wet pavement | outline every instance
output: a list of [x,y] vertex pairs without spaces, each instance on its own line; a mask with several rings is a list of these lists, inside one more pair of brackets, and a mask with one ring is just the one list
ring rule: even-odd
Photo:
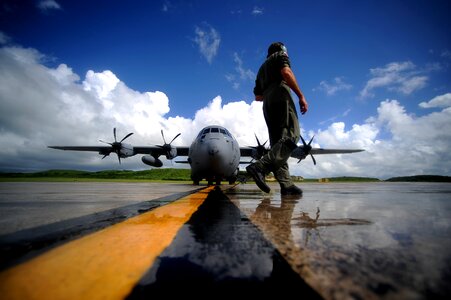
[[[271,185],[273,191],[266,195],[252,184],[232,186],[224,185],[217,189],[210,188],[205,199],[193,200],[198,206],[176,232],[171,243],[160,252],[127,294],[126,299],[145,298],[163,291],[167,295],[184,291],[187,296],[209,287],[225,295],[244,290],[261,297],[277,290],[277,295],[293,293],[307,298],[344,299],[449,299],[451,291],[451,184],[433,183],[304,183],[299,185],[305,193],[300,197],[282,197],[276,185]],[[32,260],[46,251],[67,242],[56,237],[61,227],[67,228],[63,233],[70,241],[133,218],[150,213],[182,200],[176,199],[195,193],[197,188],[190,185],[159,185],[160,190],[148,183],[124,184],[111,195],[111,185],[103,183],[93,187],[86,183],[76,183],[65,193],[61,183],[41,183],[39,190],[33,192],[29,184],[26,190],[17,182],[13,187],[17,192],[5,192],[7,183],[0,183],[0,203],[2,218],[14,221],[10,228],[7,221],[1,223],[0,248],[3,257],[9,257],[9,263],[3,264],[3,279],[11,266]],[[35,237],[35,230],[44,237],[53,236],[33,256],[23,252],[15,257],[9,254],[15,249],[12,244],[27,241],[25,249],[31,252],[38,241]],[[52,222],[42,221],[39,226],[30,228],[27,219],[36,217],[33,210],[49,195],[37,217],[42,213]],[[64,200],[71,212],[61,217]],[[84,203],[96,209],[86,214]],[[11,228],[18,228],[18,224],[28,224],[15,233]],[[54,201],[56,210],[52,211],[52,199],[59,199]],[[132,245],[128,253],[133,256],[134,250]],[[80,204],[81,213],[73,203]],[[93,192],[87,194],[87,184]],[[100,258],[105,254],[97,253]]]
[[252,295],[252,298],[261,298],[266,299],[269,295],[286,296],[300,293],[306,299],[322,299],[290,266],[275,247],[265,238],[263,234],[219,188],[211,191],[205,201],[181,229],[170,246],[163,251],[153,265],[136,286],[128,298],[133,299],[146,299],[151,295],[177,296],[181,289],[188,295],[198,295],[200,291],[213,291],[218,295],[232,297],[239,295]]
[[295,201],[285,199],[276,193],[268,197],[257,196],[248,186],[243,186],[226,194],[252,222],[256,224],[298,274],[311,286],[326,299],[445,299],[451,295],[451,185],[438,183],[363,183],[354,184],[330,184],[303,184],[304,195]]
[[0,182],[0,235],[11,233],[21,230],[53,223],[122,207],[129,205],[157,199],[186,192],[198,190],[199,186],[188,184],[135,183],[113,182]]

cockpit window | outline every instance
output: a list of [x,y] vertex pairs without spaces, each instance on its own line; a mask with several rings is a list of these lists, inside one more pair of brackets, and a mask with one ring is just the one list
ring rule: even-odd
[[206,134],[210,132],[210,128],[207,128],[203,130],[202,134]]
[[222,134],[226,134],[226,133],[224,129],[219,129]]
[[211,132],[214,133],[218,133],[219,132],[219,128],[211,128]]

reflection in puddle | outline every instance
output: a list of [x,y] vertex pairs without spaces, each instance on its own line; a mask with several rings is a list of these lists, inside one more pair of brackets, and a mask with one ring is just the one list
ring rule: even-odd
[[347,218],[337,219],[319,219],[320,214],[320,210],[318,206],[315,219],[310,217],[308,213],[302,212],[300,217],[295,217],[291,219],[299,221],[295,225],[301,228],[315,228],[325,226],[349,225],[367,225],[372,223],[368,220],[360,219]]
[[[257,192],[249,192],[252,188],[243,185],[230,195],[235,205],[255,224],[260,228],[266,237],[280,252],[298,274],[326,299],[425,299],[448,298],[451,294],[451,251],[451,202],[447,197],[451,190],[451,185],[441,184],[331,184],[325,185],[303,184],[304,196],[296,199],[287,199],[276,193],[267,196]],[[240,194],[245,191],[245,196]]]
[[[342,225],[367,225],[372,223],[368,220],[347,218],[328,218],[322,219],[320,208],[316,206],[316,212],[312,214],[303,210],[302,196],[277,198],[281,196],[264,197],[254,209],[248,207],[249,203],[247,198],[240,201],[241,196],[235,195],[231,197],[235,199],[234,203],[241,208],[242,211],[246,213],[250,220],[260,228],[264,234],[273,244],[290,264],[295,271],[308,283],[325,298],[333,299],[337,297],[342,298],[349,295],[347,292],[353,288],[348,288],[346,292],[336,283],[337,276],[330,276],[334,271],[333,260],[323,258],[334,256],[340,259],[344,259],[337,252],[326,254],[322,250],[330,251],[321,238],[319,227],[328,227]],[[357,295],[366,296],[365,293],[353,291]],[[309,240],[313,238],[312,246],[308,248]],[[319,263],[322,260],[330,264],[329,266]],[[298,238],[303,236],[303,240]]]
[[[254,213],[250,217],[250,219],[260,226],[264,226],[267,230],[275,229],[279,231],[278,235],[287,236],[291,235],[292,227],[302,228],[307,229],[305,244],[306,246],[310,235],[310,229],[315,230],[319,227],[325,227],[343,225],[368,225],[372,222],[364,219],[346,218],[320,218],[320,209],[318,206],[314,215],[314,217],[310,217],[310,213],[302,211],[302,206],[299,211],[294,212],[295,206],[302,197],[298,195],[296,199],[284,197],[282,197],[280,201],[276,200],[274,205],[271,205],[271,198],[265,197],[256,208]],[[318,236],[320,236],[319,232],[317,231]],[[280,202],[279,206],[276,205]]]

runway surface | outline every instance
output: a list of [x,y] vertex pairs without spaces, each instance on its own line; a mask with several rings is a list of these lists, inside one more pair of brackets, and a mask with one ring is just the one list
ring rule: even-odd
[[272,193],[264,194],[252,184],[212,187],[182,184],[126,183],[0,183],[0,294],[3,299],[142,299],[157,295],[170,296],[182,295],[199,297],[211,290],[219,294],[234,296],[247,294],[260,297],[294,295],[310,299],[446,299],[451,295],[451,211],[451,184],[416,183],[299,184],[304,191],[302,197],[281,197],[277,185],[271,185]]

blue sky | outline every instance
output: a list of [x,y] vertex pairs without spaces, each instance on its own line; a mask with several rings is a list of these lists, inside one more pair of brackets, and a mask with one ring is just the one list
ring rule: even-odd
[[[98,112],[99,117],[108,109],[108,120],[88,118],[86,122],[78,107],[65,107],[67,114],[79,116],[72,127],[66,128],[66,135],[76,136],[78,127],[97,134],[83,144],[95,144],[99,136],[108,137],[113,126],[122,127],[125,135],[128,131],[139,131],[136,143],[149,139],[158,144],[160,126],[194,131],[178,142],[187,144],[205,122],[217,122],[230,127],[241,143],[252,143],[253,132],[265,136],[265,126],[258,114],[262,111],[253,101],[252,91],[256,72],[265,58],[268,45],[276,40],[286,43],[294,72],[309,104],[310,111],[299,119],[305,137],[316,136],[317,147],[364,147],[370,152],[356,158],[325,158],[317,169],[293,164],[293,172],[302,175],[360,175],[370,172],[372,160],[381,168],[375,175],[382,177],[432,172],[451,176],[451,159],[447,152],[451,139],[440,131],[451,124],[447,119],[451,95],[451,28],[449,18],[451,3],[447,1],[131,1],[3,1],[0,7],[0,40],[3,52],[2,75],[13,74],[15,69],[8,69],[14,59],[23,75],[43,68],[50,74],[60,72],[71,78],[72,92],[82,98],[84,104],[97,101],[103,105]],[[5,80],[0,94],[4,112],[11,110],[26,119],[43,120],[35,116],[48,113],[37,108],[30,117],[28,108],[37,102],[27,98],[12,100],[8,98],[13,92]],[[11,134],[17,138],[17,148],[24,144],[40,146],[33,138],[42,134],[48,142],[60,144],[74,140],[59,140],[46,137],[51,133],[16,131],[14,122],[3,115],[1,137],[6,141]],[[15,166],[12,158],[4,158],[3,169],[36,169],[67,166],[46,157],[33,162],[34,151],[29,150],[30,160],[18,160]],[[142,129],[133,113],[140,104],[155,112],[155,128]],[[67,102],[61,96],[63,88],[55,84],[39,88],[50,93],[42,99],[54,108]],[[74,167],[103,169],[114,166],[85,158],[83,162],[65,153],[73,162]],[[421,161],[421,165],[413,165],[407,160],[397,167],[398,158],[388,159],[382,153],[394,151],[399,155]],[[249,118],[259,124],[245,123],[232,117],[247,118],[239,113],[232,113],[236,106],[249,111]],[[147,93],[155,94],[156,99],[138,104],[133,95],[143,96]],[[22,85],[33,94],[32,78],[43,78],[24,75]],[[33,60],[34,67],[19,65],[21,54]],[[88,91],[97,91],[96,99],[83,98]],[[6,153],[20,155],[13,143]],[[249,127],[249,135],[233,131],[235,125],[238,131]],[[144,168],[138,164],[131,163],[124,168]],[[117,87],[117,82],[125,86],[120,95]],[[157,92],[163,93],[166,98],[160,101]],[[199,119],[207,111],[210,118]],[[123,119],[125,114],[136,121]],[[441,144],[433,148],[438,138]],[[56,154],[63,161],[65,155]]]

